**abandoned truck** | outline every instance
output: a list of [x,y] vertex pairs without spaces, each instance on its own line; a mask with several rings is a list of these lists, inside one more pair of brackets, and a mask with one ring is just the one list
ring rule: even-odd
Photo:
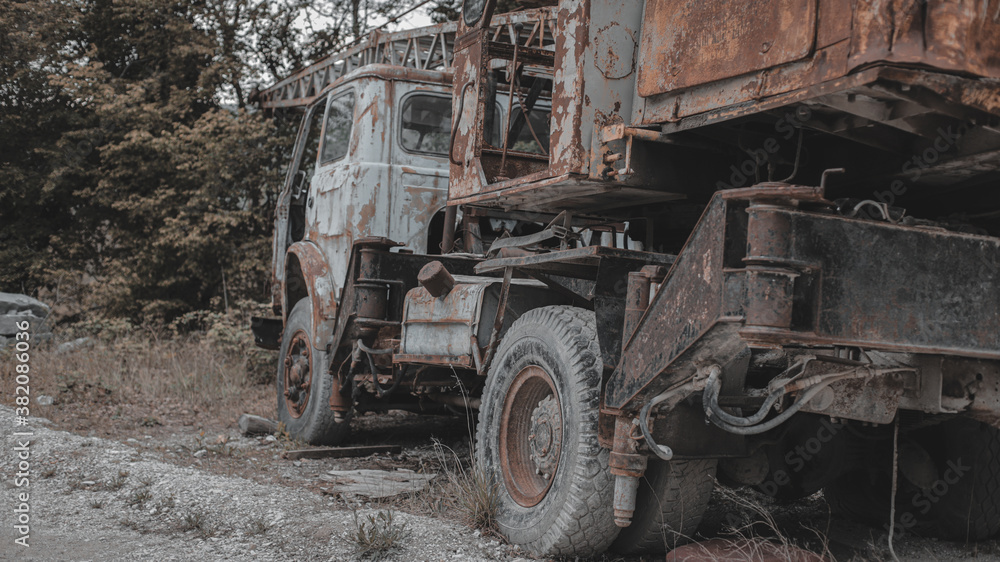
[[478,411],[476,463],[498,487],[498,525],[511,542],[543,555],[663,551],[694,536],[714,485],[751,485],[783,501],[822,491],[834,510],[888,528],[893,503],[900,529],[960,540],[981,540],[1000,531],[1000,35],[1000,1],[731,0],[565,0],[543,8],[493,16],[495,0],[465,0],[459,22],[394,34],[374,34],[352,50],[317,63],[264,92],[264,107],[308,106],[277,212],[274,246],[273,318],[256,322],[257,342],[281,353],[276,385],[279,416],[294,436],[318,444],[343,439],[353,412],[398,408],[431,413]]

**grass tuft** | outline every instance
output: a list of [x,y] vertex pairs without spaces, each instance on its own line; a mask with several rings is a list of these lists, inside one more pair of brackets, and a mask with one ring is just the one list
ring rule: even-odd
[[126,500],[127,505],[140,508],[144,507],[147,501],[152,500],[152,494],[147,488],[138,488],[132,492]]
[[208,519],[204,512],[199,511],[187,512],[182,518],[179,527],[182,532],[188,532],[193,531],[201,538],[209,538],[215,535],[216,530],[208,521]]
[[246,534],[250,536],[257,536],[266,534],[272,527],[270,523],[262,516],[256,516],[251,518],[247,525]]
[[355,544],[359,557],[379,560],[385,557],[392,549],[396,548],[411,535],[406,524],[398,521],[393,511],[389,510],[380,510],[376,513],[359,517],[358,511],[354,511],[355,531],[350,537]]
[[485,535],[499,536],[497,521],[497,512],[499,508],[500,494],[499,486],[479,467],[474,462],[467,469],[454,451],[438,442],[435,442],[435,448],[451,489],[448,493],[465,524],[472,528],[480,530]]

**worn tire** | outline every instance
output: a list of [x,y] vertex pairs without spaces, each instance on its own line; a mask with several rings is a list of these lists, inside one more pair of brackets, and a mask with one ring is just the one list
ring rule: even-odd
[[[600,355],[594,312],[567,306],[551,306],[532,310],[520,317],[505,335],[490,371],[483,394],[478,432],[477,461],[498,489],[499,499],[496,517],[500,531],[513,543],[538,556],[590,556],[606,551],[620,531],[613,521],[613,478],[608,469],[609,451],[598,445],[598,415],[603,365]],[[549,479],[523,467],[551,469]],[[545,435],[546,445],[534,435]],[[526,450],[539,457],[527,458]]]
[[623,529],[612,546],[615,551],[626,554],[662,553],[689,542],[697,529],[710,500],[714,484],[717,463],[716,459],[705,459],[682,461],[666,461],[650,459],[644,478],[640,481],[635,510],[631,525]]
[[[940,480],[925,493],[922,501],[913,502],[916,491],[897,499],[897,514],[902,504],[906,508],[914,502],[918,523],[914,530],[949,540],[978,541],[990,538],[1000,532],[1000,430],[969,418],[958,418],[924,430],[919,437],[937,463]],[[920,513],[926,508],[926,514]]]
[[832,512],[852,521],[863,522],[873,526],[888,524],[890,511],[889,499],[891,488],[891,474],[889,469],[883,473],[871,473],[865,470],[852,470],[836,479],[823,489],[824,496]]
[[[930,454],[937,468],[938,479],[927,491],[917,487],[900,474],[896,499],[897,530],[950,540],[977,541],[988,539],[1000,532],[1000,430],[969,418],[956,418],[932,427],[918,430],[909,435]],[[873,476],[857,471],[844,475],[823,491],[832,510],[847,517],[863,520],[876,525],[885,525],[889,522],[891,479],[891,455],[886,470]]]
[[[342,441],[349,432],[349,415],[338,418],[328,405],[334,382],[333,377],[327,370],[329,360],[327,352],[302,343],[312,341],[311,326],[312,311],[310,299],[306,298],[295,304],[284,329],[279,355],[276,384],[278,419],[292,438],[316,445],[333,445]],[[299,364],[301,373],[307,364],[310,386],[304,391],[297,385],[292,387],[295,393],[292,397],[285,397],[286,383],[292,365],[286,365],[286,359],[292,354],[292,364]]]

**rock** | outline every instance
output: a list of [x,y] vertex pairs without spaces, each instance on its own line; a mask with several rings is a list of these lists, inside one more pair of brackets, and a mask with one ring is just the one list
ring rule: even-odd
[[44,317],[48,315],[50,310],[49,306],[42,302],[26,295],[0,292],[0,315],[9,315],[21,313],[28,313],[40,317]]
[[56,352],[60,354],[65,353],[86,347],[90,347],[93,346],[93,340],[89,337],[82,337],[71,341],[62,343],[57,346]]
[[207,454],[207,450],[205,449],[200,449],[193,454],[194,457],[199,458]]
[[0,292],[0,336],[12,336],[21,331],[19,324],[25,321],[29,323],[28,331],[33,334],[50,334],[51,330],[45,323],[50,311],[49,306],[27,295],[7,293]]
[[54,399],[52,396],[44,395],[40,395],[36,398],[36,402],[40,405],[45,406],[49,406],[54,403]]

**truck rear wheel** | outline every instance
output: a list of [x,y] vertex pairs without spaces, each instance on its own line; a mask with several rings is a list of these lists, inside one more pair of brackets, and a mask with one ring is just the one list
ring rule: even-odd
[[[919,488],[900,474],[896,504],[897,532],[912,532],[951,540],[978,541],[987,539],[1000,532],[1000,430],[969,418],[956,418],[934,426],[912,432],[908,435],[928,452],[936,470],[936,480]],[[891,468],[873,477],[857,472],[845,475],[823,491],[832,510],[845,516],[859,518],[879,525],[888,523]]]
[[286,324],[281,343],[276,384],[278,417],[291,437],[315,445],[330,445],[338,443],[345,438],[349,430],[349,415],[339,419],[328,405],[333,386],[333,376],[327,372],[328,362],[327,352],[312,347],[311,321],[312,309],[310,300],[306,297],[295,304]]
[[684,461],[666,461],[650,459],[644,477],[640,482],[636,502],[636,509],[630,526],[623,528],[612,547],[615,551],[627,554],[662,553],[689,542],[697,529],[710,500],[714,484],[717,461],[713,459],[704,459]]
[[540,556],[590,556],[607,550],[619,531],[613,520],[613,479],[608,468],[609,451],[600,447],[597,437],[602,365],[593,312],[566,306],[551,306],[529,311],[516,321],[505,336],[489,374],[483,394],[478,433],[477,462],[499,489],[499,505],[496,517],[500,531],[512,542]]

